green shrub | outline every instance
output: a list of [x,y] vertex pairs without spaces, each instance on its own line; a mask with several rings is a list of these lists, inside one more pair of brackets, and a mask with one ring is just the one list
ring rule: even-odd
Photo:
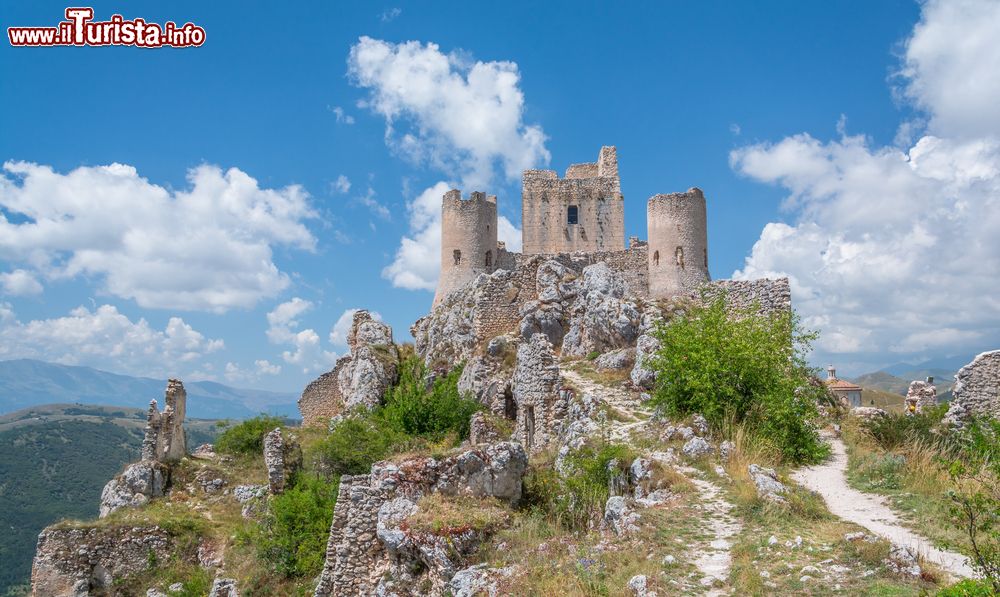
[[261,454],[263,447],[263,437],[272,430],[283,425],[285,421],[281,418],[262,414],[257,417],[249,419],[227,429],[221,433],[215,443],[215,447],[218,452],[230,454]]
[[951,461],[949,471],[953,487],[947,494],[951,502],[949,512],[952,524],[965,533],[972,551],[971,565],[996,594],[1000,594],[1000,441],[1000,421],[992,420],[975,421],[965,430],[953,438],[958,457]]
[[329,434],[311,449],[320,470],[329,476],[338,476],[344,474],[367,474],[372,464],[389,456],[397,446],[405,442],[407,437],[369,414],[347,418],[334,425]]
[[434,440],[440,440],[450,433],[456,434],[459,441],[468,437],[470,416],[482,407],[477,401],[461,396],[456,385],[462,371],[461,365],[446,375],[437,378],[428,389],[426,379],[427,371],[421,359],[413,355],[401,363],[399,382],[387,391],[383,405],[374,411],[375,417],[391,428],[406,435],[423,437]]
[[815,461],[827,453],[814,426],[818,402],[828,400],[825,386],[814,382],[816,371],[808,367],[805,359],[816,334],[801,330],[796,316],[791,312],[762,316],[751,310],[728,310],[723,295],[702,306],[695,306],[675,315],[669,323],[660,322],[654,332],[662,347],[651,361],[657,372],[657,385],[652,403],[673,416],[686,416],[700,412],[716,429],[743,424],[773,441],[785,458],[795,462]]
[[240,537],[244,542],[255,547],[258,559],[269,564],[276,573],[289,578],[312,576],[319,573],[323,565],[330,526],[339,483],[308,475],[298,475],[292,487],[272,497],[266,514],[261,523],[249,527]]
[[993,597],[997,595],[991,583],[987,580],[978,580],[968,579],[936,592],[937,597]]
[[919,441],[924,441],[930,444],[939,444],[940,437],[934,432],[947,410],[948,404],[943,404],[932,407],[925,408],[919,413],[908,415],[901,413],[890,413],[885,417],[876,417],[864,424],[865,428],[877,444],[885,450],[894,450],[911,443]]
[[906,460],[904,456],[892,453],[874,454],[865,455],[858,466],[856,475],[866,491],[892,490],[901,488],[901,476],[905,466]]
[[601,516],[610,494],[610,485],[615,477],[628,474],[628,468],[637,454],[629,447],[618,444],[604,444],[597,446],[586,446],[572,451],[564,457],[561,475],[551,467],[531,467],[525,479],[525,501],[532,507],[540,509],[566,529],[574,531],[583,531],[587,529],[591,521]]

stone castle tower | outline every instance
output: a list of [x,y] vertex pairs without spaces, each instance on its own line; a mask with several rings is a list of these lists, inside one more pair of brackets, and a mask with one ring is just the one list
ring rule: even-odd
[[522,179],[522,215],[523,253],[528,254],[551,254],[577,252],[616,251],[624,250],[625,241],[624,226],[624,206],[620,186],[616,150],[614,146],[606,146],[601,149],[597,162],[571,165],[561,180],[554,170],[526,170]]
[[704,194],[696,187],[682,193],[654,195],[647,202],[648,242],[633,242],[625,248],[624,201],[621,190],[615,146],[603,146],[596,162],[570,165],[561,179],[554,170],[525,170],[522,179],[522,254],[510,253],[497,243],[497,197],[474,191],[468,199],[462,199],[460,191],[451,189],[442,199],[442,220],[441,272],[434,301],[435,307],[450,293],[467,285],[482,273],[488,274],[498,269],[512,269],[532,255],[550,255],[569,260],[604,261],[624,274],[633,293],[653,299],[696,294],[702,285],[710,281],[707,256],[707,209]]
[[459,289],[473,280],[481,273],[490,273],[495,271],[498,257],[496,196],[473,191],[469,199],[462,199],[460,191],[452,190],[444,195],[442,207],[441,271],[434,302],[434,306],[451,291]]
[[649,295],[654,298],[667,298],[697,288],[710,280],[707,255],[707,214],[705,197],[699,188],[691,188],[687,192],[655,195],[647,201],[648,252],[648,273]]

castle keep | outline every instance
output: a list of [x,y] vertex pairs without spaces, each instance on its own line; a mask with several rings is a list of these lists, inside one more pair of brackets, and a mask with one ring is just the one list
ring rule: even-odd
[[441,273],[434,301],[435,307],[450,293],[466,286],[481,274],[504,270],[517,271],[535,254],[593,263],[603,261],[628,280],[629,291],[638,297],[657,299],[692,293],[710,280],[707,263],[706,201],[701,189],[693,188],[684,193],[658,194],[649,199],[647,205],[648,244],[632,237],[626,248],[624,228],[624,199],[622,195],[615,146],[606,146],[601,148],[597,162],[571,165],[561,179],[554,170],[526,170],[522,179],[522,215],[523,253],[511,253],[497,240],[497,197],[474,191],[466,200],[457,189],[450,191],[443,197]]

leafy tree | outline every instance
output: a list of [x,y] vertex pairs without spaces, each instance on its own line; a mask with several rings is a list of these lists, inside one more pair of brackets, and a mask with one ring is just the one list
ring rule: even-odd
[[816,335],[801,328],[797,316],[790,312],[762,316],[753,309],[727,309],[724,296],[718,296],[701,306],[692,306],[668,322],[659,322],[653,333],[662,346],[651,362],[657,373],[657,383],[653,403],[671,415],[680,416],[701,413],[717,430],[732,425],[744,425],[779,448],[785,457],[794,462],[813,461],[826,454],[813,422],[817,415],[817,402],[827,400],[826,388],[815,380],[816,372],[808,366],[805,358]]

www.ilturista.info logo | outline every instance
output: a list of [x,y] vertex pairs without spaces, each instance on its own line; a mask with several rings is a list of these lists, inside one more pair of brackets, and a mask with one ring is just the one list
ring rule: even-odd
[[60,21],[56,27],[7,27],[8,36],[12,46],[99,46],[116,45],[148,48],[201,46],[205,42],[206,34],[203,28],[189,22],[179,26],[170,20],[164,24],[150,23],[140,18],[126,20],[119,14],[114,14],[109,21],[93,21],[94,11],[89,7],[72,7],[65,10],[66,21]]

